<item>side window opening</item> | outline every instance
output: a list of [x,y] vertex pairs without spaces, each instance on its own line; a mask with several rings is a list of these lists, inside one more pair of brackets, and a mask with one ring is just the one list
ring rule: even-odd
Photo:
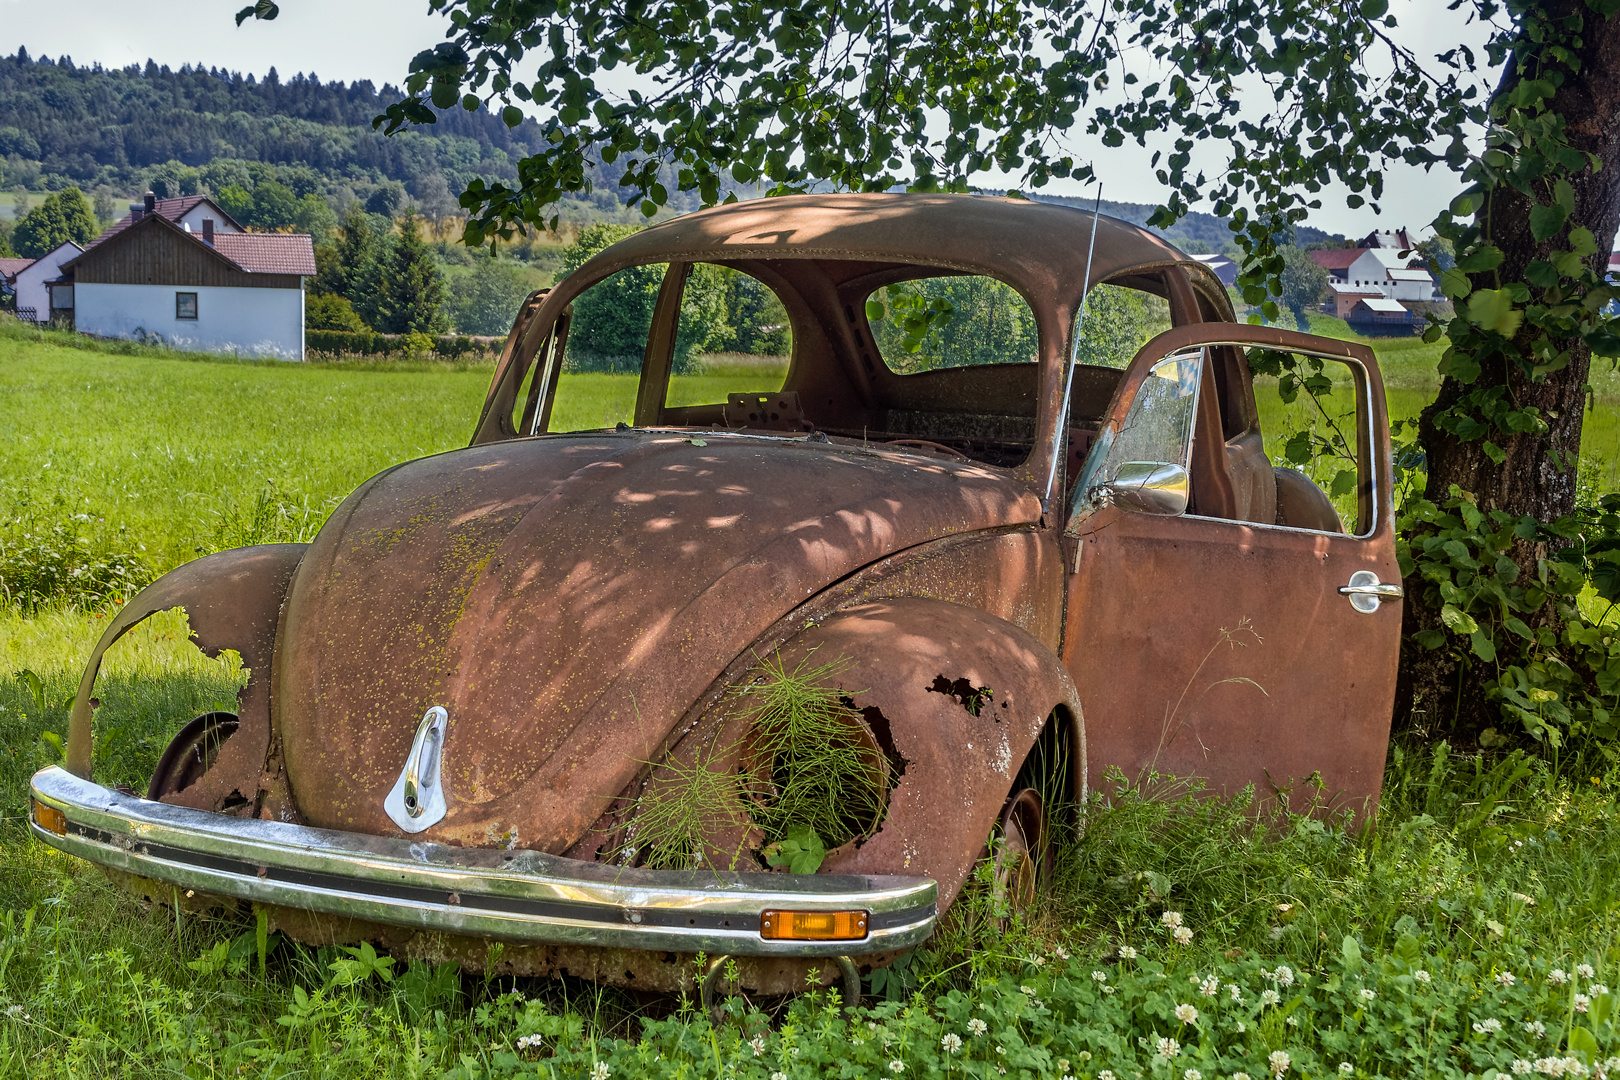
[[[787,310],[775,292],[761,280],[735,269],[711,264],[696,264],[684,287],[676,339],[676,353],[664,402],[667,410],[685,410],[694,407],[721,407],[723,416],[713,419],[728,423],[738,417],[724,417],[724,408],[735,394],[770,394],[781,390],[785,382],[794,344]],[[688,415],[676,411],[667,418],[673,423],[697,423],[703,414]]]
[[1375,493],[1367,434],[1368,418],[1364,379],[1357,367],[1335,358],[1257,348],[1247,351],[1248,364],[1254,376],[1255,396],[1266,455],[1274,464],[1278,491],[1277,525],[1362,535],[1373,527]]

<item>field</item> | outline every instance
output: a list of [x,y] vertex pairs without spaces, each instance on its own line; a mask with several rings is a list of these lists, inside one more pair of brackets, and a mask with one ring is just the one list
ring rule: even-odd
[[[1173,780],[1102,784],[1082,839],[1067,838],[1036,915],[1005,927],[982,895],[906,969],[873,986],[874,1009],[849,1021],[814,994],[786,1003],[734,1003],[733,1023],[712,1029],[687,1002],[646,998],[569,981],[486,979],[341,949],[304,949],[270,935],[260,947],[253,918],[145,908],[95,873],[30,841],[24,829],[27,776],[54,759],[78,668],[112,607],[0,608],[0,788],[0,1077],[673,1077],[1152,1076],[1184,1080],[1313,1076],[1486,1076],[1521,1063],[1545,1076],[1620,1069],[1609,982],[1620,984],[1620,772],[1595,751],[1548,764],[1510,757],[1484,761],[1397,747],[1377,828],[1363,835],[1337,822],[1250,815],[1245,804],[1186,799]],[[211,361],[137,348],[79,349],[0,327],[0,545],[63,525],[83,548],[135,554],[160,570],[220,546],[308,537],[345,493],[389,463],[465,444],[491,374],[488,365],[297,366]],[[196,653],[178,616],[153,618],[110,652],[99,691],[97,779],[141,786],[169,734],[187,718],[229,703],[242,671]],[[1589,482],[1615,489],[1620,381],[1599,374],[1588,428]],[[1432,382],[1435,346],[1380,343],[1394,414],[1412,416]],[[611,413],[629,400],[628,379],[579,375],[586,413]],[[760,389],[765,372],[744,368],[688,381],[675,391],[710,400],[728,389]]]

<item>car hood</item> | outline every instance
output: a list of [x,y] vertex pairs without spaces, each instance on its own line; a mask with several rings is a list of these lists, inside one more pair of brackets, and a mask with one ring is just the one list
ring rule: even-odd
[[400,465],[368,481],[331,516],[301,564],[285,607],[276,660],[274,710],[288,776],[300,812],[311,825],[398,836],[383,808],[426,708],[441,704],[449,713],[441,776],[449,813],[423,836],[442,842],[518,846],[560,853],[584,833],[645,764],[659,756],[695,700],[763,631],[821,589],[877,559],[942,536],[1039,520],[1036,496],[991,468],[903,453],[797,440],[630,432],[589,436],[556,436],[478,446]]

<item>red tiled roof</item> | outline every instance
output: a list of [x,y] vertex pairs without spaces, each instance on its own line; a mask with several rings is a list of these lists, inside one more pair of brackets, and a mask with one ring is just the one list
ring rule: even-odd
[[8,278],[13,277],[22,270],[32,264],[35,260],[26,258],[0,258],[0,278]]
[[[214,201],[205,196],[186,196],[170,199],[156,200],[154,208],[154,214],[176,223],[199,204],[206,202],[220,213],[221,218],[240,228]],[[92,241],[91,247],[98,244],[128,227],[132,224],[133,214],[127,214]]]
[[312,276],[316,274],[312,238],[307,234],[257,233],[229,234],[216,233],[214,239],[215,249],[250,273],[294,274]]
[[1313,261],[1325,269],[1332,271],[1338,271],[1347,270],[1367,249],[1355,248],[1353,249],[1337,249],[1315,250],[1308,252]]

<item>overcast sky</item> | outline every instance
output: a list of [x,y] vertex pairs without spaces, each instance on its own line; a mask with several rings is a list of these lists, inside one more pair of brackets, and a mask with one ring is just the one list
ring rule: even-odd
[[[69,55],[77,65],[123,66],[152,59],[175,68],[188,62],[263,75],[273,65],[284,79],[298,72],[315,73],[324,81],[369,79],[376,83],[401,83],[412,55],[442,40],[448,20],[427,14],[427,4],[418,0],[281,0],[281,16],[273,22],[250,21],[236,28],[232,13],[248,0],[117,0],[0,0],[0,52],[10,56],[22,45],[35,57]],[[1328,192],[1310,225],[1356,237],[1376,228],[1426,225],[1456,191],[1448,176],[1396,167],[1391,176],[1381,216],[1343,206],[1343,192]],[[1426,58],[1463,40],[1477,46],[1484,36],[1479,27],[1468,27],[1439,0],[1395,0],[1405,41]],[[1163,196],[1147,167],[1147,154],[1130,147],[1102,152],[1096,161],[1107,199],[1153,202]],[[1082,194],[1078,185],[1048,188],[1055,193]],[[1073,147],[1083,158],[1088,148],[1078,139]],[[1202,163],[1218,168],[1219,158]]]

